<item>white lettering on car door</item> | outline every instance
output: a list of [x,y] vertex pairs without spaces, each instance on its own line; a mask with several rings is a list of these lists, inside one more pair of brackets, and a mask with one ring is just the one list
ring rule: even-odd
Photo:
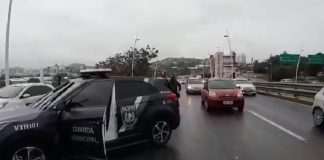
[[37,123],[30,123],[28,124],[15,125],[14,127],[15,131],[27,130],[37,128],[39,127],[39,124]]
[[72,131],[73,129],[73,132],[77,133],[81,133],[94,134],[94,131],[92,127],[83,127],[73,126]]

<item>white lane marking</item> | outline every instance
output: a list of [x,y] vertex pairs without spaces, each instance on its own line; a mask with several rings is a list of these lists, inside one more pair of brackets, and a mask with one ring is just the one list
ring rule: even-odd
[[249,112],[255,116],[270,124],[275,127],[283,131],[299,140],[305,142],[307,142],[307,140],[301,136],[291,131],[276,123],[268,119],[253,111],[249,110],[247,111]]

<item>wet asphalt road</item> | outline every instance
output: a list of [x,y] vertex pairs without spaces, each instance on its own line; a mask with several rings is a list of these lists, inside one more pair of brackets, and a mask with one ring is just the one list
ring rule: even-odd
[[178,129],[174,131],[171,139],[167,146],[160,148],[153,148],[147,144],[143,144],[114,151],[109,153],[109,160],[141,160],[143,159],[156,160],[233,160],[237,159],[242,160],[324,160],[324,130],[313,127],[310,107],[265,96],[260,95],[245,98],[245,109],[243,113],[239,113],[235,110],[230,109],[218,110],[208,114],[201,105],[200,95],[187,95],[182,91],[180,100],[181,106],[181,123]]

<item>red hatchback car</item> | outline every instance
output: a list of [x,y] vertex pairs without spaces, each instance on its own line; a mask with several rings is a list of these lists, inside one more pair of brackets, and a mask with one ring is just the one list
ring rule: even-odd
[[223,107],[225,108],[229,107],[234,108],[238,108],[238,112],[243,112],[244,106],[244,98],[242,93],[240,89],[236,87],[236,86],[232,80],[214,79],[212,79],[205,82],[204,87],[201,93],[201,100],[207,111],[208,111],[214,108],[219,108]]

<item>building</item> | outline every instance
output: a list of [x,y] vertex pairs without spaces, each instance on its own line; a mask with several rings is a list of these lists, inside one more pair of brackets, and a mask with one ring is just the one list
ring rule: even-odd
[[[235,59],[236,56],[234,51],[231,55],[223,55],[225,54],[221,51],[217,51],[215,54],[215,56],[210,56],[211,65],[210,70],[210,72],[212,77],[227,78],[231,78],[234,72],[237,73],[238,68]],[[233,63],[233,67],[232,66]],[[232,70],[233,68],[233,71]]]
[[[13,68],[9,68],[9,75],[12,76],[24,76],[25,74],[25,69],[20,67],[11,67]],[[2,69],[1,73],[5,74],[5,69]]]
[[210,64],[209,62],[210,66],[210,71],[211,77],[215,77],[215,60],[214,55],[210,55]]
[[244,53],[240,53],[242,54],[237,55],[236,60],[236,62],[240,65],[245,65],[246,63],[246,55]]

